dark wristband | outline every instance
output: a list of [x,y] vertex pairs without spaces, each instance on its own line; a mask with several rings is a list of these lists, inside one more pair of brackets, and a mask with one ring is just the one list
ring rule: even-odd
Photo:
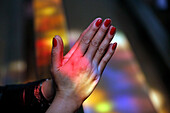
[[[41,88],[42,88],[42,83],[45,81],[42,81],[39,85],[35,87],[34,92],[34,94],[38,102],[40,103],[41,107],[49,107],[51,105],[52,101],[52,100],[49,101],[43,96]],[[48,80],[47,78],[46,81]]]

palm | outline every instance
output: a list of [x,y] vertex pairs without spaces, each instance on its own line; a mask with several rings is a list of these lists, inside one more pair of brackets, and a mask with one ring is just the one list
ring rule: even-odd
[[[60,93],[61,94],[65,96],[74,97],[79,100],[82,101],[88,97],[92,92],[99,81],[101,75],[107,63],[110,59],[114,52],[116,47],[116,43],[112,44],[109,44],[111,40],[113,37],[113,29],[115,33],[115,29],[113,26],[109,26],[108,22],[111,20],[107,19],[106,19],[104,23],[100,26],[102,27],[96,25],[95,23],[99,21],[101,19],[96,19],[82,34],[76,43],[73,47],[68,53],[68,54],[63,57],[63,44],[61,38],[58,36],[54,37],[57,41],[58,46],[57,47],[53,47],[52,56],[52,65],[51,72],[52,70],[52,75]],[[107,26],[104,24],[108,24]]]

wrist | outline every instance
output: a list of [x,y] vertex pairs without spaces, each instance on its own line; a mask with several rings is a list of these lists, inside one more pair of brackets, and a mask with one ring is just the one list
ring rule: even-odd
[[59,93],[57,94],[56,95],[53,101],[53,102],[58,101],[62,107],[61,108],[63,107],[63,109],[68,109],[66,111],[70,113],[74,113],[79,109],[82,104],[82,102],[81,101],[77,101],[76,98],[69,96],[60,95]]
[[65,97],[58,95],[56,95],[52,103],[49,108],[46,112],[47,113],[55,113],[53,112],[60,113],[74,113],[78,110],[79,106],[74,102],[76,101],[74,101],[70,98]]
[[83,101],[79,99],[76,95],[67,94],[60,92],[62,91],[57,91],[55,97],[55,98],[59,98],[60,99],[64,102],[65,102],[70,105],[74,108],[77,109],[78,108],[82,105]]

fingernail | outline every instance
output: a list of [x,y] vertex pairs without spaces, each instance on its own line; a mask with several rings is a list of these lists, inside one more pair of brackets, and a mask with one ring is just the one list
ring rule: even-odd
[[105,27],[108,27],[110,25],[111,21],[111,19],[106,19],[104,23]]
[[112,47],[112,50],[115,50],[117,46],[117,43],[115,42]]
[[114,35],[116,31],[116,28],[114,27],[112,27],[110,31],[110,35]]
[[96,23],[96,26],[99,27],[101,25],[102,21],[102,19],[98,19]]
[[57,45],[57,41],[54,37],[53,39],[53,47],[56,47]]

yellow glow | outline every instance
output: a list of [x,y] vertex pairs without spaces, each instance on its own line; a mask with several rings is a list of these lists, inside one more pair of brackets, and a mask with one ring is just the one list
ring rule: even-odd
[[[59,29],[57,30],[51,30],[45,33],[44,36],[47,37],[52,37],[52,39],[55,35],[59,35],[63,40],[64,45],[68,45],[69,42],[68,41],[67,37],[68,37],[66,32],[68,32],[64,29]],[[50,40],[51,40],[51,39],[50,38]]]
[[95,108],[95,111],[98,112],[103,113],[107,112],[111,112],[113,107],[112,103],[108,102],[103,102],[98,104],[97,104]]
[[62,0],[34,0],[33,2],[34,12],[34,17],[36,38],[36,54],[38,70],[38,73],[47,72],[47,70],[41,70],[41,66],[49,66],[50,62],[50,60],[49,59],[51,54],[52,40],[55,35],[59,35],[63,40],[64,45],[67,46],[68,44],[67,29],[65,17],[63,10],[62,4]]
[[96,88],[91,95],[87,98],[83,104],[85,106],[94,106],[101,102],[105,100],[107,100],[107,98],[105,97],[107,97],[104,91],[101,90]]
[[162,106],[163,100],[161,93],[157,91],[152,89],[149,94],[150,97],[153,104],[158,111],[160,110]]
[[52,15],[57,12],[57,11],[55,7],[47,7],[40,10],[37,10],[36,15],[39,15],[48,16]]
[[114,108],[114,104],[110,102],[110,100],[106,94],[107,93],[97,87],[93,92],[85,101],[83,104],[84,109],[88,108],[92,108],[96,113],[112,113],[112,112]]

